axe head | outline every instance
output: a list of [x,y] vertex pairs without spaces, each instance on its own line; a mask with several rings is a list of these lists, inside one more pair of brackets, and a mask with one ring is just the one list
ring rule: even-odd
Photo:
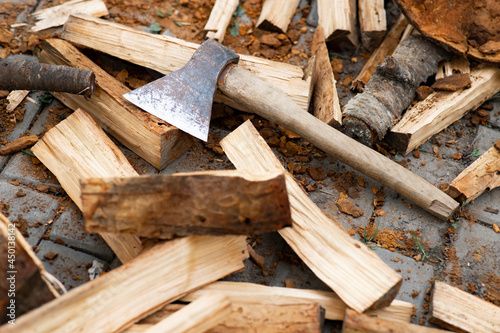
[[200,46],[186,65],[181,69],[171,73],[157,80],[143,86],[124,95],[125,98],[140,108],[192,135],[207,142],[213,100],[219,76],[229,63],[238,63],[239,56],[213,39],[209,39]]

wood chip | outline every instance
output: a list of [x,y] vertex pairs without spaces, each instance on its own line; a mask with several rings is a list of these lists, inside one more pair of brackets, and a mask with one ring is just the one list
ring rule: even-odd
[[438,80],[431,86],[434,90],[451,91],[456,91],[462,89],[471,87],[471,83],[470,74],[454,74],[447,77]]

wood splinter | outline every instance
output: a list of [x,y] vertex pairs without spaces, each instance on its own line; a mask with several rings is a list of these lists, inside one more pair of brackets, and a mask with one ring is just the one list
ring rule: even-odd
[[222,43],[228,26],[231,20],[232,16],[236,9],[239,3],[239,0],[217,0],[214,5],[211,12],[208,20],[204,28],[207,33],[206,38],[212,38]]
[[181,236],[196,234],[239,234],[243,235],[276,231],[292,224],[284,174],[281,170],[263,175],[254,175],[249,172],[229,171],[215,171],[180,173],[172,175],[161,175],[119,178],[91,178],[82,180],[82,208],[87,232],[135,233],[143,237],[168,239],[176,235]]
[[30,135],[32,136],[25,136],[7,143],[7,144],[0,148],[0,155],[6,155],[14,153],[20,151],[33,145],[38,141],[38,136],[34,135]]

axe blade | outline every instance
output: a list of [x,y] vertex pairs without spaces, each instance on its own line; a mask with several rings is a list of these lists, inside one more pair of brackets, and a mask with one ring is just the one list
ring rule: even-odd
[[229,63],[238,63],[240,57],[211,38],[198,48],[191,59],[184,67],[157,80],[143,86],[124,95],[126,99],[137,106],[176,127],[202,140],[207,142],[213,99],[217,86],[217,82],[220,74]]

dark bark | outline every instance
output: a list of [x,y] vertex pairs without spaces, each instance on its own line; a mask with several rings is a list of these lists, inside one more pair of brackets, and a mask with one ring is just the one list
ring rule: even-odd
[[344,121],[346,133],[367,145],[371,145],[378,139],[382,139],[388,131],[414,99],[416,89],[431,75],[437,72],[437,66],[440,61],[447,57],[446,51],[418,36],[411,36],[399,45],[392,56],[387,57],[383,63],[379,65],[370,80],[366,85],[363,93],[357,95],[348,102],[344,111]]
[[95,89],[95,76],[92,71],[64,66],[59,66],[39,63],[35,61],[6,59],[0,61],[0,90],[37,90],[53,92],[65,92],[75,94],[84,95],[86,99],[89,99]]

